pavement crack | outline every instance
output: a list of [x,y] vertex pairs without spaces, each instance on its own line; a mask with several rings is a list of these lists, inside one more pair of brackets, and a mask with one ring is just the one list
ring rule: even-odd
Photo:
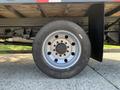
[[117,90],[120,90],[120,87],[119,89],[116,85],[106,78],[93,67],[89,65],[88,66],[98,74],[103,78],[109,83],[114,86]]

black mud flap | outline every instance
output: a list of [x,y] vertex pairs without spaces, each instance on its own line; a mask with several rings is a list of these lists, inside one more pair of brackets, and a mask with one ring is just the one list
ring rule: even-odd
[[119,23],[119,46],[120,44],[120,21]]
[[101,4],[95,4],[90,7],[89,12],[89,36],[91,43],[92,50],[91,55],[92,58],[98,60],[96,61],[100,61],[101,62],[103,58],[103,51],[104,37],[104,3],[99,3]]

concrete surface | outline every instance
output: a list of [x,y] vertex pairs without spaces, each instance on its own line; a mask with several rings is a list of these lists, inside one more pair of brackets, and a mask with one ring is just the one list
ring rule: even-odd
[[31,55],[29,54],[16,54],[0,55],[0,90],[120,90],[120,53],[105,53],[104,56],[104,62],[102,63],[97,62],[93,60],[90,60],[89,65],[78,75],[77,76],[70,79],[66,79],[62,80],[58,79],[53,79],[47,76],[38,70],[34,63]]

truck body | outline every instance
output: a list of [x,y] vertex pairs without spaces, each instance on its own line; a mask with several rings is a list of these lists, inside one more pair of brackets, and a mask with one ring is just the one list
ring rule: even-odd
[[[43,33],[42,32],[41,28],[44,29],[44,27],[50,26],[49,23],[56,21],[57,29],[57,26],[62,25],[61,22],[66,23],[62,26],[67,28],[67,24],[73,25],[72,24],[67,22],[72,22],[76,24],[82,28],[88,37],[90,41],[90,45],[88,47],[88,51],[90,47],[90,57],[91,57],[99,61],[102,61],[103,53],[103,45],[104,41],[111,44],[115,44],[120,45],[120,0],[13,0],[1,0],[0,3],[0,38],[2,39],[0,42],[2,44],[9,44],[26,45],[30,45],[34,44],[38,41],[34,40],[39,37],[39,32]],[[60,71],[67,68],[66,64],[69,60],[67,59],[66,52],[69,51],[67,48],[71,47],[70,50],[78,48],[80,44],[75,48],[71,46],[68,46],[64,44],[70,41],[68,40],[67,42],[66,38],[71,35],[66,36],[65,34],[65,41],[60,33],[62,39],[57,39],[56,35],[56,39],[54,40],[61,40],[61,43],[56,44],[55,46],[54,44],[55,48],[53,51],[56,51],[56,56],[54,55],[53,57],[57,57],[58,54],[60,54],[60,62],[59,59],[55,59],[56,63],[56,64],[48,60],[48,67],[50,65],[50,67],[55,68],[59,71],[62,72]],[[44,72],[53,77],[58,78],[68,78],[75,75],[68,76],[68,77],[64,75],[59,76],[59,75],[54,76],[54,75],[49,73],[42,70]],[[40,69],[44,66],[39,66],[37,61],[35,59],[35,62]],[[66,62],[62,64],[61,57]],[[48,52],[49,57],[51,55],[52,51]],[[44,59],[48,58],[43,53]],[[79,53],[82,52],[81,49],[77,52]],[[33,54],[34,58],[38,57],[34,54]],[[73,57],[75,53],[73,53],[74,50],[72,50]],[[50,33],[48,29],[49,34],[46,35],[46,38]],[[80,37],[83,38],[82,35],[79,34]],[[13,38],[13,41],[8,39]],[[47,42],[51,45],[52,42]],[[37,52],[35,51],[33,47],[33,52]],[[64,68],[62,66],[58,66],[63,64]],[[84,53],[85,56],[88,53]],[[15,39],[19,37],[20,39]],[[62,53],[64,57],[63,58],[62,57]],[[62,42],[66,41],[63,44]],[[64,22],[61,20],[65,20]],[[44,44],[43,42],[43,46],[44,48]],[[71,44],[74,46],[73,43]],[[53,65],[50,64],[51,62]],[[66,51],[63,50],[65,49]],[[53,66],[55,65],[56,67]],[[69,67],[70,69],[70,64]]]

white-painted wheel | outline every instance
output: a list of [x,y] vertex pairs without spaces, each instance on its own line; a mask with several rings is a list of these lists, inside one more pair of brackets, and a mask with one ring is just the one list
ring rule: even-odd
[[58,30],[54,32],[47,36],[43,44],[42,51],[42,53],[44,57],[47,64],[54,68],[61,69],[65,69],[71,67],[76,64],[77,60],[78,61],[81,54],[81,45],[77,37],[72,33],[68,31],[62,30]]

